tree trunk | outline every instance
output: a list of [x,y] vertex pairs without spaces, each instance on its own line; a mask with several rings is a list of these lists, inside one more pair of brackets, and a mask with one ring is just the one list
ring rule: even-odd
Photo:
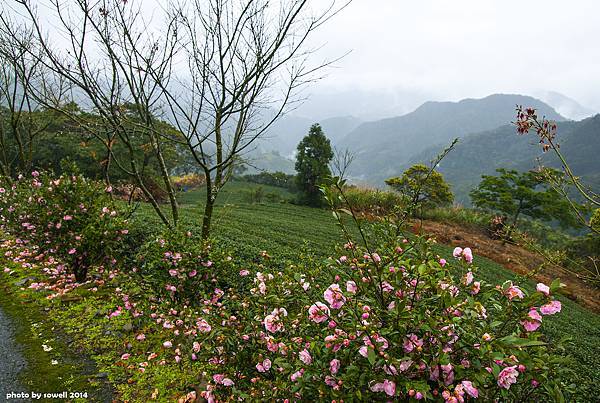
[[503,245],[505,245],[507,241],[511,239],[511,237],[513,230],[516,226],[518,217],[519,217],[522,208],[523,200],[519,200],[519,205],[515,214],[513,217],[512,223],[509,227],[508,231],[503,241]]
[[[207,189],[206,202],[204,210],[202,229],[202,240],[204,241],[208,240],[210,234],[212,217],[216,196],[213,191],[211,186],[207,185]],[[206,182],[210,184],[210,180]]]

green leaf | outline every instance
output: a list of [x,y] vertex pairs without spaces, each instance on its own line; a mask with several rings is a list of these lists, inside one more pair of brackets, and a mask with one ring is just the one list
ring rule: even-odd
[[543,346],[548,344],[544,342],[537,340],[532,340],[524,338],[519,338],[515,336],[511,335],[502,338],[497,340],[511,346],[520,347]]
[[374,349],[370,348],[368,350],[368,360],[372,366],[374,364],[377,358],[376,354],[375,353]]

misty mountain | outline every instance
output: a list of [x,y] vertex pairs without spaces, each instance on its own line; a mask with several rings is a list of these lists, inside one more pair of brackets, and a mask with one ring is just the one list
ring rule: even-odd
[[557,121],[566,120],[550,106],[532,97],[519,95],[496,94],[480,99],[467,99],[457,102],[426,102],[413,112],[398,117],[363,123],[338,142],[338,146],[347,147],[357,155],[350,169],[350,175],[360,180],[366,180],[376,185],[381,185],[386,178],[401,174],[403,165],[414,156],[435,144],[440,151],[456,137],[464,137],[470,134],[493,129],[511,122],[515,119],[515,105],[522,105],[538,109],[540,114]]
[[344,116],[340,117],[336,117],[322,120],[319,122],[321,126],[326,137],[330,140],[332,144],[336,144],[342,140],[347,134],[351,132],[359,126],[362,122],[360,119],[353,116]]
[[[517,135],[514,125],[506,125],[495,129],[466,136],[440,164],[437,169],[451,185],[457,202],[464,204],[470,204],[468,192],[479,183],[482,175],[493,175],[498,167],[524,171],[532,169],[540,164],[560,169],[561,163],[553,152],[543,153],[536,135],[532,133],[527,135]],[[581,177],[585,184],[589,184],[596,192],[600,191],[600,160],[597,155],[600,150],[600,114],[582,121],[564,121],[559,123],[557,138],[561,150],[575,174]],[[422,152],[400,168],[405,169],[416,163],[429,163],[438,153],[442,146],[433,146]]]
[[243,156],[248,162],[249,173],[252,173],[265,170],[270,172],[279,171],[287,173],[294,173],[294,153],[299,142],[307,135],[312,124],[319,123],[322,127],[325,134],[331,141],[332,145],[344,137],[361,123],[361,119],[351,116],[344,116],[331,118],[320,121],[288,114],[276,121],[269,129],[255,144],[252,151]]
[[383,89],[368,89],[348,88],[344,89],[326,88],[317,89],[315,93],[308,95],[307,100],[295,111],[299,115],[314,117],[318,122],[332,117],[350,115],[355,116],[364,121],[375,120],[403,115],[412,111],[424,102],[432,99],[432,95],[420,91],[394,87],[390,87]]
[[582,105],[575,100],[557,92],[551,91],[546,91],[535,94],[538,98],[550,105],[559,113],[566,118],[574,120],[581,120],[596,114],[598,112]]

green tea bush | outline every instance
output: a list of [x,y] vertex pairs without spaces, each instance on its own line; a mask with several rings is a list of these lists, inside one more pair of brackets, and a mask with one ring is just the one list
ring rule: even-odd
[[295,175],[286,174],[282,172],[260,172],[262,173],[245,175],[242,178],[247,181],[258,184],[274,186],[284,188],[290,190],[296,190],[295,179]]
[[376,215],[385,215],[390,213],[396,209],[406,205],[407,200],[403,196],[396,192],[388,191],[384,191],[377,189],[365,188],[353,186],[349,186],[344,189],[344,195],[347,201],[336,200],[336,207],[340,207],[346,202],[353,206],[354,210],[363,213],[368,213]]
[[61,260],[67,267],[79,282],[86,281],[88,269],[94,265],[114,263],[114,258],[120,254],[124,239],[128,232],[123,214],[117,211],[110,197],[109,190],[101,183],[88,180],[71,167],[71,173],[55,177],[50,173],[33,171],[27,178],[21,175],[14,181],[4,177],[0,181],[0,212],[1,228],[22,242],[37,246],[42,254],[49,254]]

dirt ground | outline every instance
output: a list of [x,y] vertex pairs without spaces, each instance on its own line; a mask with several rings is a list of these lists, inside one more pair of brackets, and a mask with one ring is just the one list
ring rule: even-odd
[[[545,261],[543,256],[519,246],[511,244],[504,244],[499,240],[491,239],[485,231],[479,229],[466,227],[456,224],[435,222],[426,220],[422,222],[424,232],[434,235],[437,241],[442,244],[472,248],[475,255],[483,256],[500,264],[518,274],[525,274],[538,269]],[[555,265],[546,264],[533,277],[538,281],[548,284],[558,277],[566,285],[564,295],[596,313],[600,313],[600,290],[588,284],[563,268]],[[421,224],[417,223],[413,227],[413,231],[418,232]]]

